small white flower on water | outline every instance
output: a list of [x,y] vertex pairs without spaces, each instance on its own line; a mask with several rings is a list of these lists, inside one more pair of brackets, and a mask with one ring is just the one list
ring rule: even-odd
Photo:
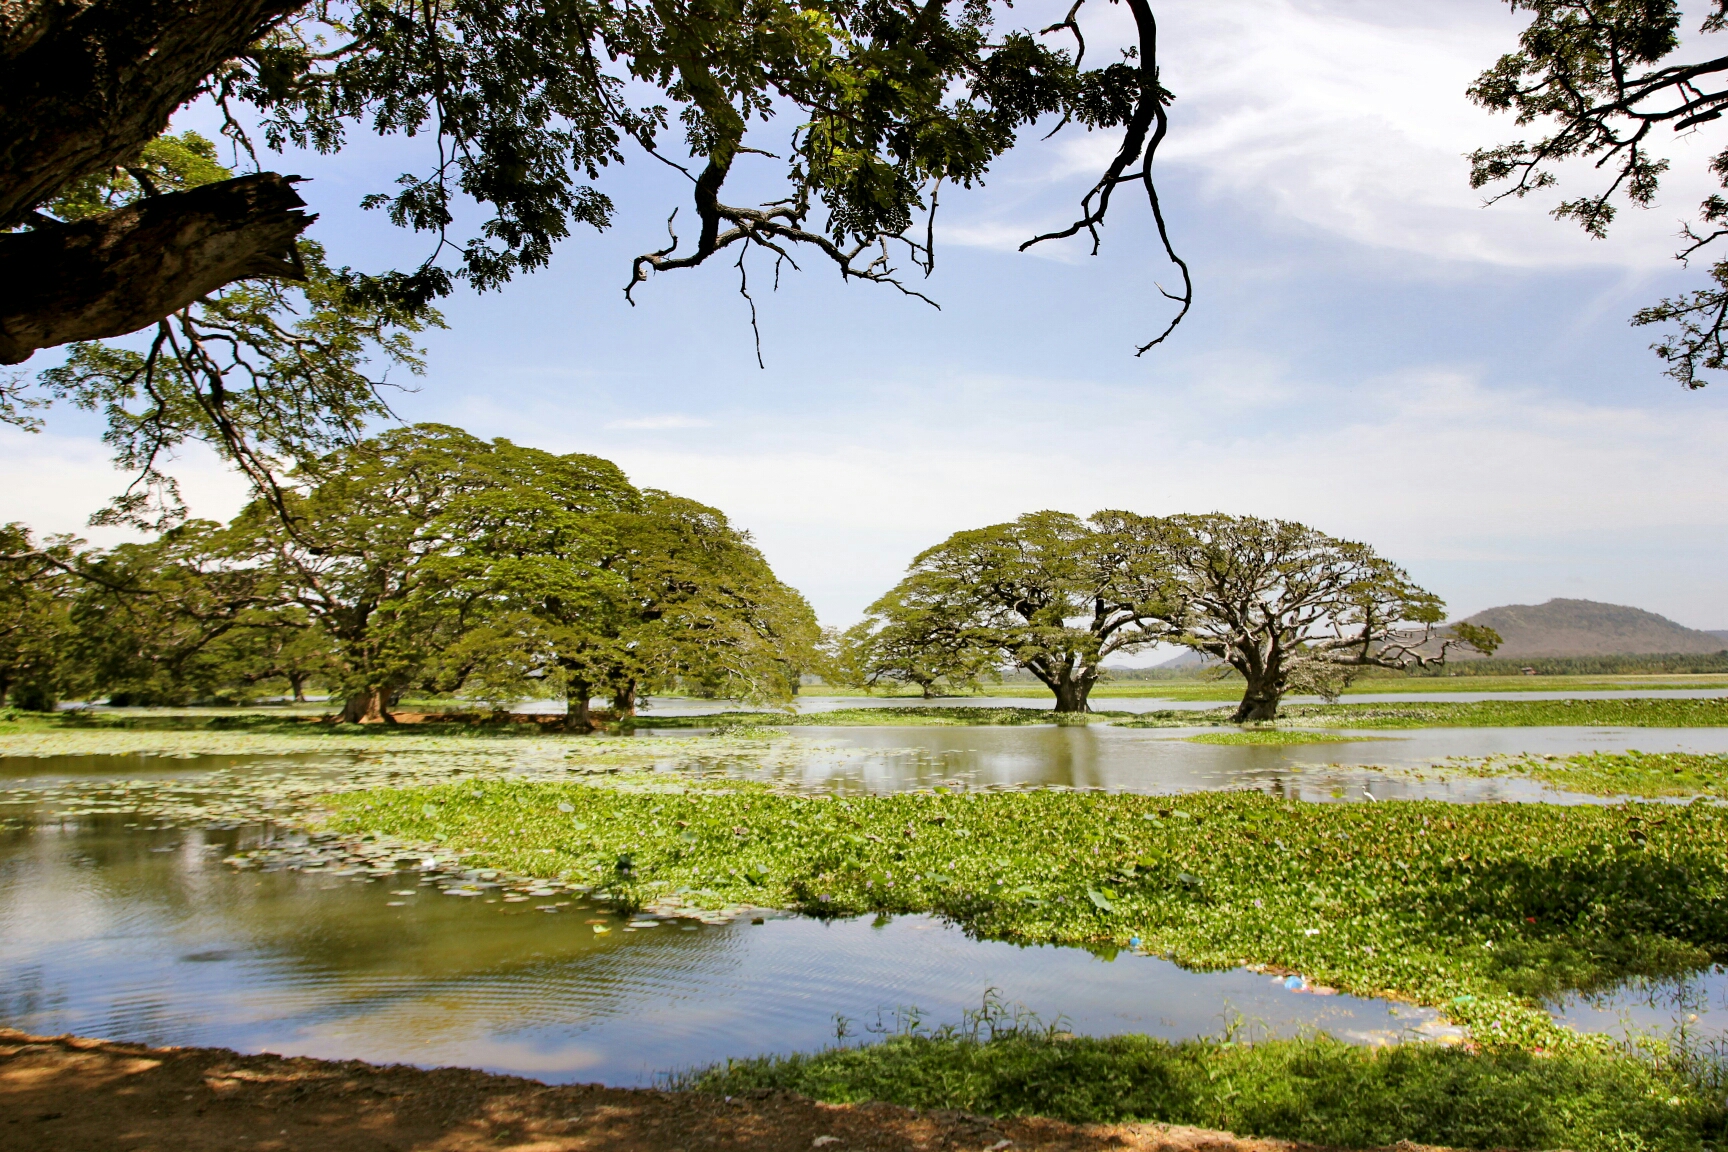
[[1321,930],[1317,928],[1308,928],[1310,929],[1305,929],[1303,934],[1306,936],[1317,936]]

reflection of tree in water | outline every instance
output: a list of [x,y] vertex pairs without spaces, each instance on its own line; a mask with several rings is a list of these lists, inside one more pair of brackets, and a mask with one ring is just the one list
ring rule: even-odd
[[1719,964],[1704,970],[1675,976],[1658,978],[1634,976],[1617,987],[1584,995],[1578,1001],[1597,1011],[1611,1011],[1623,1007],[1637,1007],[1676,1013],[1704,1013],[1728,1008],[1728,967]]

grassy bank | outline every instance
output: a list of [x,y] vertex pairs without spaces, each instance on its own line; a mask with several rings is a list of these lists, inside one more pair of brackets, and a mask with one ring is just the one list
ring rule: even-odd
[[[1693,727],[1728,726],[1728,698],[1686,699],[1631,698],[1600,700],[1441,702],[1383,704],[1289,705],[1281,708],[1277,727],[1253,729],[1262,732],[1322,729],[1403,729],[1429,727],[1519,727],[1564,726]],[[647,729],[768,726],[779,727],[840,726],[944,726],[1111,723],[1124,728],[1157,728],[1231,725],[1232,707],[1200,710],[1168,710],[1134,713],[1103,708],[1086,715],[1058,716],[1047,709],[954,705],[861,707],[791,715],[775,712],[727,712],[695,717],[642,716],[632,726]]]
[[1690,753],[1649,753],[1632,751],[1576,754],[1569,756],[1497,756],[1464,764],[1463,770],[1472,775],[1519,775],[1534,778],[1557,789],[1594,795],[1656,798],[1706,795],[1728,799],[1728,756]]
[[[1728,726],[1728,698],[1682,699],[1631,698],[1598,700],[1435,702],[1383,704],[1341,703],[1334,705],[1287,705],[1280,709],[1277,724],[1282,728],[1402,729],[1432,727],[1528,727],[1553,726],[1696,727]],[[1113,721],[1124,728],[1172,727],[1229,723],[1230,709],[1198,711],[1164,710]]]
[[1211,745],[1234,746],[1284,746],[1371,741],[1378,738],[1309,730],[1250,728],[1201,734],[1185,738],[1186,742]]
[[[1370,696],[1389,693],[1633,691],[1659,689],[1728,688],[1728,673],[1663,674],[1566,674],[1530,676],[1511,674],[1407,675],[1389,674],[1363,677],[1345,689],[1345,696]],[[1159,698],[1183,701],[1237,701],[1242,695],[1242,681],[1234,676],[1224,679],[1195,677],[1179,679],[1106,680],[1093,687],[1091,699],[1126,698]],[[1049,699],[1050,691],[1041,684],[1028,681],[1010,681],[981,688],[977,696]],[[817,685],[804,688],[804,694],[815,697],[918,698],[916,693],[875,692]]]
[[731,1097],[762,1089],[788,1090],[832,1104],[882,1100],[921,1109],[944,1108],[994,1116],[1042,1115],[1075,1122],[1158,1121],[1348,1148],[1384,1147],[1403,1141],[1456,1148],[1574,1149],[1578,1152],[1698,1152],[1723,1146],[1726,1124],[1719,1069],[1699,1068],[1671,1057],[1629,1055],[1582,1049],[1541,1057],[1514,1050],[1474,1052],[1418,1044],[1374,1051],[1322,1038],[1240,1044],[1221,1041],[1166,1042],[1139,1036],[1061,1038],[1049,1032],[1015,1029],[986,1039],[973,1032],[897,1036],[875,1044],[789,1057],[737,1060],[680,1077],[678,1086]]
[[[1326,728],[1387,729],[1441,727],[1612,726],[1653,727],[1728,726],[1728,698],[1662,699],[1632,697],[1626,699],[1391,703],[1343,702],[1333,705],[1285,705],[1277,725],[1284,730]],[[459,719],[361,727],[323,722],[315,715],[278,709],[143,709],[135,710],[41,714],[0,710],[0,734],[108,731],[214,731],[318,737],[358,735],[378,740],[404,736],[468,736],[480,738],[554,738],[579,739],[525,717],[506,718],[475,713]],[[728,711],[699,716],[640,715],[616,727],[622,730],[715,728],[861,726],[1010,726],[1064,723],[1079,724],[1108,722],[1131,728],[1229,725],[1233,707],[1196,710],[1170,709],[1141,713],[1110,709],[1104,696],[1091,714],[1062,716],[1040,706],[971,706],[964,697],[927,705],[869,704],[823,712]]]
[[591,880],[629,903],[675,889],[698,901],[789,907],[820,915],[933,912],[988,938],[1112,949],[1137,945],[1200,969],[1263,964],[1342,989],[1436,1005],[1486,1039],[1552,1043],[1553,1028],[1534,1002],[1568,990],[1602,987],[1632,974],[1672,974],[1728,955],[1728,811],[1713,806],[1584,808],[1413,802],[1310,806],[1250,793],[1198,794],[1172,798],[1061,792],[895,794],[851,799],[794,796],[736,783],[682,788],[661,778],[638,786],[495,782],[348,793],[332,797],[335,829],[431,840],[513,873]]

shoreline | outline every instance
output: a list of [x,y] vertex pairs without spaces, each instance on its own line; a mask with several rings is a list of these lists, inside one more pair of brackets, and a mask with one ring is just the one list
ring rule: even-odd
[[164,1047],[67,1036],[43,1037],[0,1026],[0,1147],[33,1152],[126,1149],[130,1152],[212,1152],[251,1148],[265,1152],[381,1152],[385,1149],[449,1152],[512,1148],[545,1152],[725,1152],[804,1152],[809,1149],[986,1152],[1319,1152],[1320,1146],[1150,1123],[1077,1125],[1036,1118],[994,1119],[950,1111],[921,1112],[888,1104],[828,1105],[782,1091],[723,1097],[680,1091],[562,1085],[462,1068],[434,1068],[239,1053],[223,1048]]

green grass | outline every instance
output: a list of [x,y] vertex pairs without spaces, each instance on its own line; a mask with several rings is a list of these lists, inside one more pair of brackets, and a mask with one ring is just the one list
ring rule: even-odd
[[[1615,726],[1652,727],[1728,726],[1728,699],[1628,699],[1597,700],[1444,702],[1382,704],[1288,705],[1280,711],[1279,730],[1324,728],[1395,729],[1434,727]],[[317,723],[314,715],[277,709],[177,709],[45,714],[0,711],[0,735],[10,732],[101,731],[219,731],[303,735],[360,735],[379,741],[406,736],[468,736],[485,739],[558,737],[584,739],[550,731],[538,723],[483,720],[364,726]],[[772,711],[737,711],[698,716],[639,716],[619,729],[863,726],[1006,726],[1110,722],[1129,729],[1229,725],[1232,709],[1168,710],[1139,714],[1102,708],[1088,715],[1058,715],[1045,708],[973,706],[957,703],[899,707],[867,706],[801,714]]]
[[509,872],[591,880],[632,904],[675,889],[700,902],[788,907],[817,915],[935,912],[981,937],[1112,951],[1132,942],[1198,969],[1264,964],[1349,991],[1440,1006],[1486,1041],[1553,1042],[1554,1028],[1536,1002],[1572,990],[1597,989],[1633,975],[1670,975],[1728,956],[1728,809],[1704,805],[1567,808],[1541,805],[1451,805],[1435,801],[1313,806],[1251,793],[1196,794],[1173,798],[1057,791],[893,794],[846,799],[789,795],[761,786],[718,783],[681,789],[661,777],[651,786],[494,782],[344,793],[330,798],[335,829],[432,841]]
[[1465,770],[1474,775],[1526,775],[1563,791],[1609,796],[1634,796],[1646,798],[1681,797],[1702,795],[1728,799],[1728,756],[1690,753],[1649,753],[1629,751],[1588,753],[1565,756],[1497,756],[1466,764]]
[[[49,714],[0,710],[0,737],[19,734],[151,733],[235,733],[284,736],[307,740],[360,738],[380,742],[403,738],[462,737],[487,740],[558,737],[564,735],[531,722],[462,721],[392,725],[355,725],[323,722],[324,713],[273,708],[224,708],[146,709],[142,708],[99,712],[70,711]],[[569,736],[565,739],[582,740],[583,736]]]
[[[1585,700],[1389,703],[1385,704],[1287,705],[1280,709],[1278,723],[1286,728],[1396,729],[1447,727],[1621,726],[1626,727],[1728,727],[1728,698],[1682,699],[1632,699]],[[1230,709],[1201,711],[1163,710],[1113,722],[1129,728],[1175,727],[1229,723]]]
[[[1650,674],[1508,675],[1408,676],[1392,674],[1363,677],[1346,689],[1346,696],[1367,696],[1390,693],[1618,691],[1681,688],[1728,688],[1728,675],[1705,673],[1683,674]],[[1242,680],[1233,676],[1227,679],[1190,678],[1167,680],[1106,680],[1094,686],[1090,698],[1159,698],[1186,701],[1237,701],[1242,695]],[[1039,682],[1011,681],[982,688],[976,696],[1049,699],[1051,693]],[[817,697],[837,696],[917,698],[917,693],[875,692],[815,685],[804,688],[804,694]]]
[[1186,742],[1213,745],[1240,746],[1282,746],[1370,741],[1381,738],[1359,736],[1329,732],[1268,728],[1246,728],[1240,730],[1201,734],[1185,738]]
[[1516,1050],[1474,1052],[1428,1045],[1401,1045],[1375,1051],[1321,1037],[1243,1044],[1208,1039],[1171,1043],[1142,1036],[1071,1038],[1030,1029],[1014,1029],[987,1038],[967,1032],[896,1036],[868,1046],[838,1047],[814,1054],[732,1061],[675,1078],[673,1086],[732,1096],[763,1089],[790,1091],[831,1103],[883,1101],[921,1109],[953,1109],[994,1116],[1046,1116],[1074,1122],[1157,1121],[1344,1148],[1386,1147],[1401,1141],[1458,1148],[1573,1149],[1582,1152],[1697,1152],[1723,1146],[1726,1117],[1719,1076],[1695,1076],[1681,1061],[1655,1054],[1636,1056],[1581,1048],[1542,1056]]

